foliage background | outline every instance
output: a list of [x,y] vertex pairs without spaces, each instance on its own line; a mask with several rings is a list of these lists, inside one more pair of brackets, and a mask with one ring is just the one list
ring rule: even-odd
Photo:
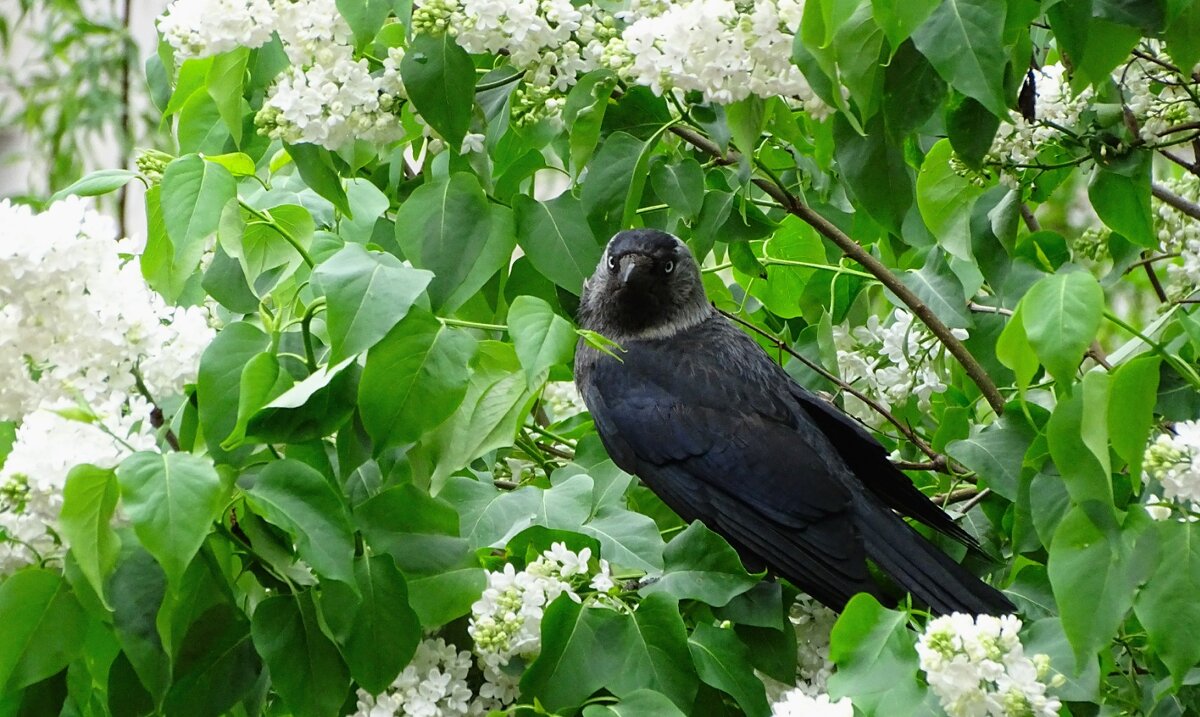
[[[118,26],[100,31],[98,64],[74,63],[62,96],[36,84],[22,108],[53,157],[36,207],[65,194],[104,195],[140,181],[146,188],[146,245],[130,265],[171,305],[207,307],[217,334],[176,396],[156,395],[155,447],[65,475],[61,516],[49,518],[58,547],[0,582],[0,623],[14,627],[0,646],[0,709],[13,714],[343,714],[393,683],[430,630],[468,651],[476,639],[472,607],[505,563],[525,569],[556,542],[611,562],[619,584],[609,589],[580,586],[582,604],[562,596],[545,608],[538,650],[513,663],[521,711],[598,714],[770,714],[766,689],[752,670],[788,682],[797,668],[790,588],[748,576],[719,537],[681,524],[649,493],[607,461],[585,413],[557,419],[546,384],[568,380],[578,288],[616,229],[645,225],[677,232],[705,264],[706,285],[716,305],[745,321],[800,382],[830,395],[874,426],[916,483],[952,508],[1001,562],[973,564],[1019,604],[1026,652],[1049,655],[1063,714],[1195,714],[1200,660],[1200,552],[1195,513],[1200,331],[1193,315],[1196,203],[1197,78],[1200,6],[1188,1],[810,0],[788,58],[803,72],[803,96],[721,96],[706,87],[656,96],[626,55],[553,88],[507,47],[469,53],[435,24],[442,5],[342,0],[347,56],[403,92],[379,91],[379,110],[404,136],[320,146],[306,128],[269,111],[278,72],[321,65],[276,36],[187,59],[163,42],[145,67],[158,135],[132,130],[130,105],[84,68],[127,67],[128,38]],[[927,615],[862,599],[850,604],[831,633],[829,693],[863,714],[925,714],[943,709],[914,647]],[[79,177],[90,132],[104,125],[158,148],[129,166]],[[61,48],[86,55],[94,30],[70,4],[50,5],[50,17],[75,17]],[[651,587],[631,582],[644,574],[665,576]]]

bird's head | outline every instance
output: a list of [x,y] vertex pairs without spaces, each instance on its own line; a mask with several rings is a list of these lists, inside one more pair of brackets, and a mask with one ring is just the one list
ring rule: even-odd
[[582,327],[597,331],[617,341],[642,338],[665,338],[708,318],[713,311],[706,298],[698,265],[686,245],[674,235],[652,229],[638,229],[619,232],[610,240],[594,274],[584,282],[580,311]]

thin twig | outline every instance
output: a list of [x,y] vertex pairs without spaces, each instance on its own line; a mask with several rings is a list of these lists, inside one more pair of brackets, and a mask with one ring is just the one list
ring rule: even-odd
[[1036,232],[1041,230],[1040,224],[1033,212],[1028,205],[1023,202],[1020,205],[1020,214],[1030,232]]
[[1164,287],[1158,277],[1152,264],[1146,262],[1143,266],[1154,291],[1161,303],[1167,303],[1169,299]]
[[938,458],[923,462],[903,461],[902,460],[892,461],[892,465],[901,470],[924,471],[930,471],[948,473],[948,460],[943,456],[938,456]]
[[979,491],[979,493],[960,508],[957,510],[965,515],[991,493],[990,488],[986,488]]
[[891,423],[912,443],[935,463],[940,462],[944,467],[945,459],[935,451],[906,424],[901,422],[887,409],[849,384],[793,349],[786,342],[761,328],[735,315],[718,308],[719,312],[728,318],[752,330],[775,344],[778,349],[787,353],[844,391],[858,398]]
[[1085,356],[1093,359],[1098,364],[1110,372],[1112,367],[1108,360],[1105,352],[1097,340],[1093,340],[1085,354]]
[[1151,187],[1153,196],[1159,199],[1173,208],[1195,219],[1200,219],[1200,205],[1190,201],[1170,191],[1164,187],[1156,183],[1152,183]]
[[[1005,402],[999,391],[983,367],[952,332],[920,298],[879,260],[828,220],[782,187],[763,178],[754,178],[753,183],[778,202],[782,208],[806,222],[839,247],[846,256],[860,264],[898,298],[925,324],[962,366],[997,415],[1003,413]],[[671,131],[693,146],[727,164],[736,162],[739,157],[735,152],[725,153],[711,140],[689,127],[673,125]]]
[[1156,263],[1156,262],[1181,256],[1180,252],[1171,252],[1149,256],[1147,256],[1148,252],[1143,252],[1143,258],[1130,264],[1125,270],[1125,274],[1143,265]]
[[973,486],[957,489],[943,494],[939,494],[931,497],[932,502],[944,508],[951,504],[974,498],[982,491],[979,488]]
[[977,302],[968,302],[968,309],[975,312],[984,313],[991,313],[998,314],[1010,317],[1013,316],[1013,311],[1003,307],[996,307],[975,303]]
[[1196,162],[1190,161],[1183,157],[1167,150],[1159,148],[1159,153],[1169,160],[1182,167],[1192,174],[1200,175],[1200,166]]

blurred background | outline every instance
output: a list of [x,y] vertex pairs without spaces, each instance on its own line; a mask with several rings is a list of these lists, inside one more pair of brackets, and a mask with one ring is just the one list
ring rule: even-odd
[[[150,103],[144,79],[144,62],[156,49],[155,20],[167,6],[167,0],[0,0],[0,198],[40,203],[87,172],[101,168],[130,167],[136,147],[159,146],[158,114]],[[124,193],[101,198],[101,209],[120,218],[123,234],[139,234],[144,224],[141,185],[134,181]]]

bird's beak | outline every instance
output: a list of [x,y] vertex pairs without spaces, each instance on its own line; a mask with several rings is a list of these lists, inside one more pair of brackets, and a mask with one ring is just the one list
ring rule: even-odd
[[621,258],[619,267],[618,278],[621,285],[627,285],[634,279],[645,272],[651,266],[651,260],[647,257],[636,254],[630,254]]

